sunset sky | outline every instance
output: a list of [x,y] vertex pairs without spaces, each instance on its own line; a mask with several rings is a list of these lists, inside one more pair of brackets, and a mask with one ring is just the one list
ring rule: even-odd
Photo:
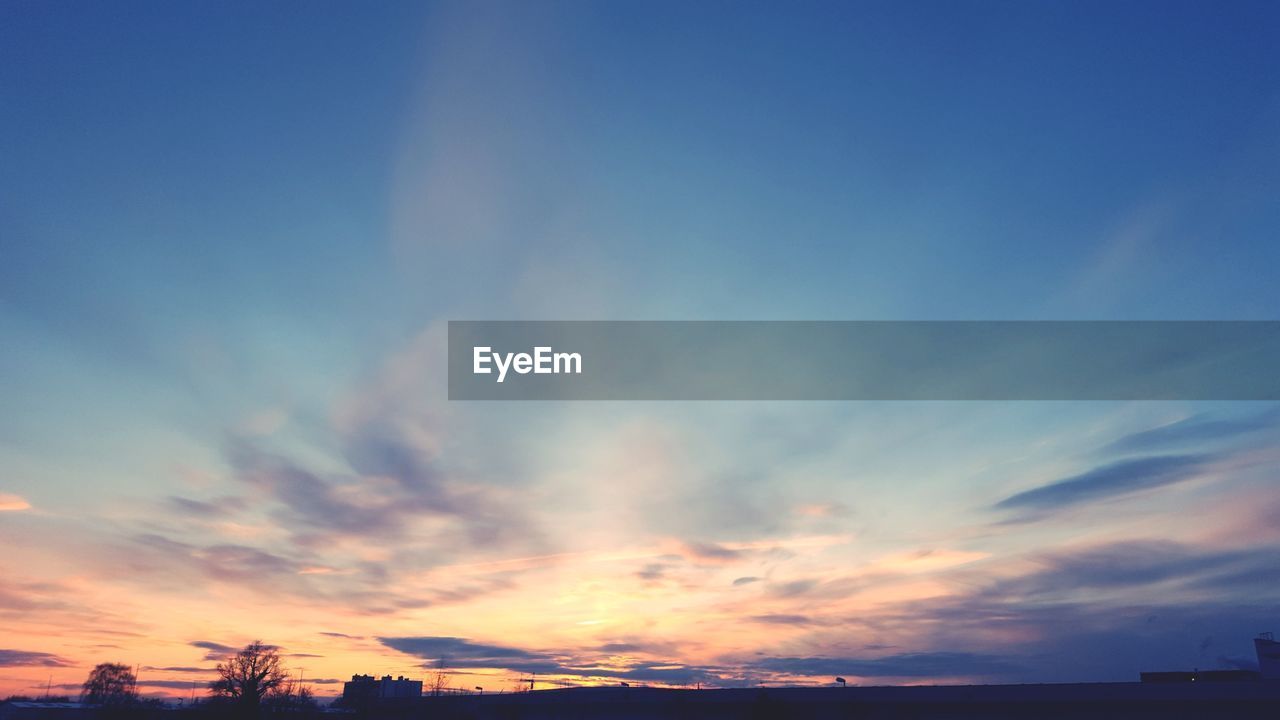
[[915,2],[101,3],[13,0],[0,3],[0,694],[75,693],[95,662],[136,665],[147,694],[200,695],[218,658],[256,638],[277,647],[320,695],[334,695],[354,672],[426,677],[441,667],[456,687],[504,690],[534,673],[545,683],[830,684],[837,674],[856,684],[1135,680],[1139,671],[1252,666],[1251,637],[1280,627],[1280,411],[1275,403],[1080,402],[962,403],[465,403],[446,400],[445,323],[451,319],[1115,319],[1274,320],[1280,304],[1280,4],[1272,2]]

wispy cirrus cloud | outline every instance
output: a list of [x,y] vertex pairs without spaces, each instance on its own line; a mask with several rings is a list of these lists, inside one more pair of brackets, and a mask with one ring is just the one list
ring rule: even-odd
[[558,657],[547,653],[531,651],[517,647],[475,642],[464,638],[443,636],[420,636],[416,637],[378,637],[382,644],[397,651],[423,659],[423,667],[458,668],[500,668],[517,672],[560,673],[565,671]]
[[35,611],[43,611],[67,609],[73,607],[66,598],[67,589],[57,584],[36,582],[20,582],[11,580],[0,580],[0,613],[10,612],[15,613],[29,613]]
[[273,518],[300,546],[320,547],[338,538],[358,538],[384,542],[404,538],[410,526],[431,518],[452,525],[440,540],[473,548],[500,547],[517,544],[526,549],[539,547],[540,537],[524,511],[484,485],[453,482],[431,463],[405,444],[371,432],[351,442],[360,449],[354,456],[358,472],[345,477],[325,477],[310,471],[284,457],[266,453],[241,443],[228,454],[240,480],[268,498]]
[[215,582],[240,588],[265,598],[287,599],[313,606],[343,607],[362,614],[377,615],[390,614],[403,609],[424,607],[449,592],[438,588],[432,591],[432,598],[406,593],[394,588],[384,566],[378,563],[356,563],[349,573],[314,573],[315,557],[292,557],[245,545],[218,543],[207,545],[179,541],[162,535],[151,533],[130,538],[127,546],[131,555],[123,565],[132,575],[131,579],[145,585],[162,576],[166,582]]
[[1132,452],[1147,452],[1171,449],[1185,449],[1219,441],[1239,439],[1280,425],[1280,409],[1271,409],[1251,416],[1230,418],[1215,418],[1206,414],[1199,414],[1171,423],[1120,437],[1103,448],[1103,452],[1121,453]]
[[233,496],[227,496],[206,500],[199,500],[178,496],[171,496],[165,500],[167,507],[172,510],[195,517],[220,519],[230,517],[248,508],[248,503],[244,498]]
[[74,666],[71,662],[51,653],[0,648],[0,667],[18,667],[27,666],[50,667],[67,667]]
[[240,648],[234,647],[211,641],[192,641],[188,644],[197,648],[203,649],[207,651],[204,657],[205,661],[221,661],[239,652]]
[[[577,657],[572,653],[553,653],[533,651],[515,647],[475,642],[464,638],[437,636],[418,637],[383,637],[378,639],[387,647],[423,659],[423,667],[456,668],[495,668],[513,671],[583,678],[606,678],[652,682],[689,683],[714,677],[711,669],[674,662],[638,662],[620,669],[616,664],[602,665],[591,657]],[[628,644],[614,644],[612,652],[626,652],[643,646]]]
[[850,596],[859,591],[866,583],[865,577],[833,575],[826,577],[810,577],[778,582],[770,582],[765,589],[765,596],[770,599],[783,600],[798,599],[836,601]]
[[289,578],[298,575],[303,566],[296,561],[252,546],[233,544],[200,545],[178,541],[161,535],[148,533],[136,536],[133,541],[171,559],[178,559],[192,564],[192,568],[207,577],[219,580],[250,584],[287,582]]
[[1031,557],[1037,569],[1015,578],[1001,580],[992,585],[991,592],[1016,597],[1066,595],[1082,591],[1139,589],[1162,583],[1181,583],[1216,589],[1220,593],[1236,595],[1280,573],[1280,547],[1222,548],[1198,547],[1168,540],[1126,540],[1125,541],[1041,552]]
[[24,498],[16,494],[10,493],[0,493],[0,512],[16,512],[31,509],[32,505]]
[[1217,457],[1210,454],[1192,454],[1143,457],[1104,465],[1085,472],[1010,496],[997,503],[994,508],[1000,510],[1018,510],[1042,513],[1084,503],[1169,485],[1191,479],[1201,474]]
[[689,541],[682,544],[682,549],[686,557],[698,562],[711,563],[726,563],[741,559],[745,551],[728,547],[721,544],[713,543]]
[[764,624],[794,626],[806,626],[814,624],[814,619],[806,615],[790,614],[763,614],[749,617],[750,621]]
[[383,637],[377,638],[381,643],[393,649],[431,661],[465,662],[472,663],[477,662],[498,663],[527,660],[546,657],[540,654],[518,648],[493,644],[477,643],[463,638],[443,636],[421,636],[417,637]]

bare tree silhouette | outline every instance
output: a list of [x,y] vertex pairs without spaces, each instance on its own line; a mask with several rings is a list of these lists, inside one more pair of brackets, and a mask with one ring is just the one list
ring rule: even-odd
[[311,689],[291,678],[262,699],[263,706],[273,712],[287,711],[294,712],[312,710],[318,707]]
[[450,688],[449,675],[444,669],[438,669],[432,675],[430,681],[430,695],[438,697],[449,692]]
[[264,645],[261,641],[254,641],[235,655],[216,665],[219,679],[209,683],[210,692],[216,697],[232,701],[246,714],[255,713],[265,700],[278,695],[287,695],[292,689],[289,675],[282,663],[277,649],[273,646]]
[[94,667],[83,685],[81,696],[81,702],[112,707],[121,707],[135,704],[138,699],[136,675],[130,667],[121,663],[100,663]]

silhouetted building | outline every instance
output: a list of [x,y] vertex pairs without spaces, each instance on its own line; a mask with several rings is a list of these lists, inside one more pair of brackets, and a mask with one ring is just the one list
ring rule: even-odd
[[53,719],[78,720],[82,718],[94,718],[97,713],[97,708],[77,702],[19,701],[0,701],[0,720],[24,720]]
[[1272,680],[1280,680],[1280,642],[1275,641],[1272,632],[1266,632],[1260,634],[1254,641],[1260,675],[1263,679]]
[[352,680],[344,683],[343,698],[344,703],[367,703],[376,701],[412,698],[421,698],[423,681],[406,679],[403,675],[393,679],[390,675],[377,678],[371,675],[353,675]]
[[1197,670],[1193,671],[1178,671],[1144,672],[1140,673],[1141,683],[1174,683],[1197,682],[1252,682],[1260,679],[1259,673],[1251,670],[1214,670],[1202,671]]
[[1181,683],[1204,682],[1251,682],[1280,679],[1280,642],[1276,642],[1270,632],[1260,634],[1254,641],[1259,671],[1242,669],[1144,672],[1140,673],[1141,683]]

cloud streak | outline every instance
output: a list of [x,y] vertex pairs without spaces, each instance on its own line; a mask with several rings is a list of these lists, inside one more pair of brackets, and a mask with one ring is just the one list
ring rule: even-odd
[[474,667],[501,667],[503,662],[521,662],[546,656],[517,648],[490,644],[476,643],[462,638],[442,636],[423,636],[421,637],[381,637],[377,639],[386,646],[409,655],[414,655],[429,661],[442,661],[454,666],[458,663],[491,663],[487,665],[470,665]]
[[204,656],[204,660],[209,661],[222,661],[239,652],[240,648],[230,646],[210,641],[191,641],[188,645],[208,651]]
[[25,666],[48,667],[68,667],[74,665],[68,661],[56,655],[50,653],[0,648],[0,667],[21,667]]
[[[425,636],[421,637],[383,637],[378,639],[389,648],[424,659],[423,667],[454,668],[494,668],[523,673],[536,673],[540,675],[573,677],[582,679],[601,678],[682,684],[714,677],[709,669],[672,662],[647,662],[633,664],[621,670],[616,665],[604,666],[585,658],[527,650],[515,647],[480,643],[457,637]],[[612,644],[608,652],[628,652],[642,647],[634,644]]]
[[31,504],[24,498],[16,494],[8,493],[0,493],[0,512],[16,512],[31,509]]
[[1121,461],[1095,468],[1089,471],[1013,495],[997,503],[995,509],[1046,512],[1145,490],[1157,488],[1188,480],[1202,474],[1216,456],[1204,454],[1154,456]]
[[1280,410],[1272,409],[1265,412],[1246,417],[1221,419],[1216,419],[1204,414],[1196,415],[1169,424],[1123,436],[1104,447],[1102,451],[1115,453],[1148,452],[1176,448],[1181,449],[1219,441],[1237,439],[1280,425]]
[[500,548],[517,544],[526,549],[539,546],[540,539],[524,512],[482,485],[453,483],[409,446],[373,433],[366,433],[353,440],[350,458],[359,473],[346,477],[322,477],[283,457],[269,455],[241,443],[228,454],[240,480],[271,500],[275,523],[289,531],[296,545],[319,548],[336,540],[354,538],[385,542],[402,540],[425,519],[451,523],[450,532],[442,533],[440,545],[447,539],[454,548]]

